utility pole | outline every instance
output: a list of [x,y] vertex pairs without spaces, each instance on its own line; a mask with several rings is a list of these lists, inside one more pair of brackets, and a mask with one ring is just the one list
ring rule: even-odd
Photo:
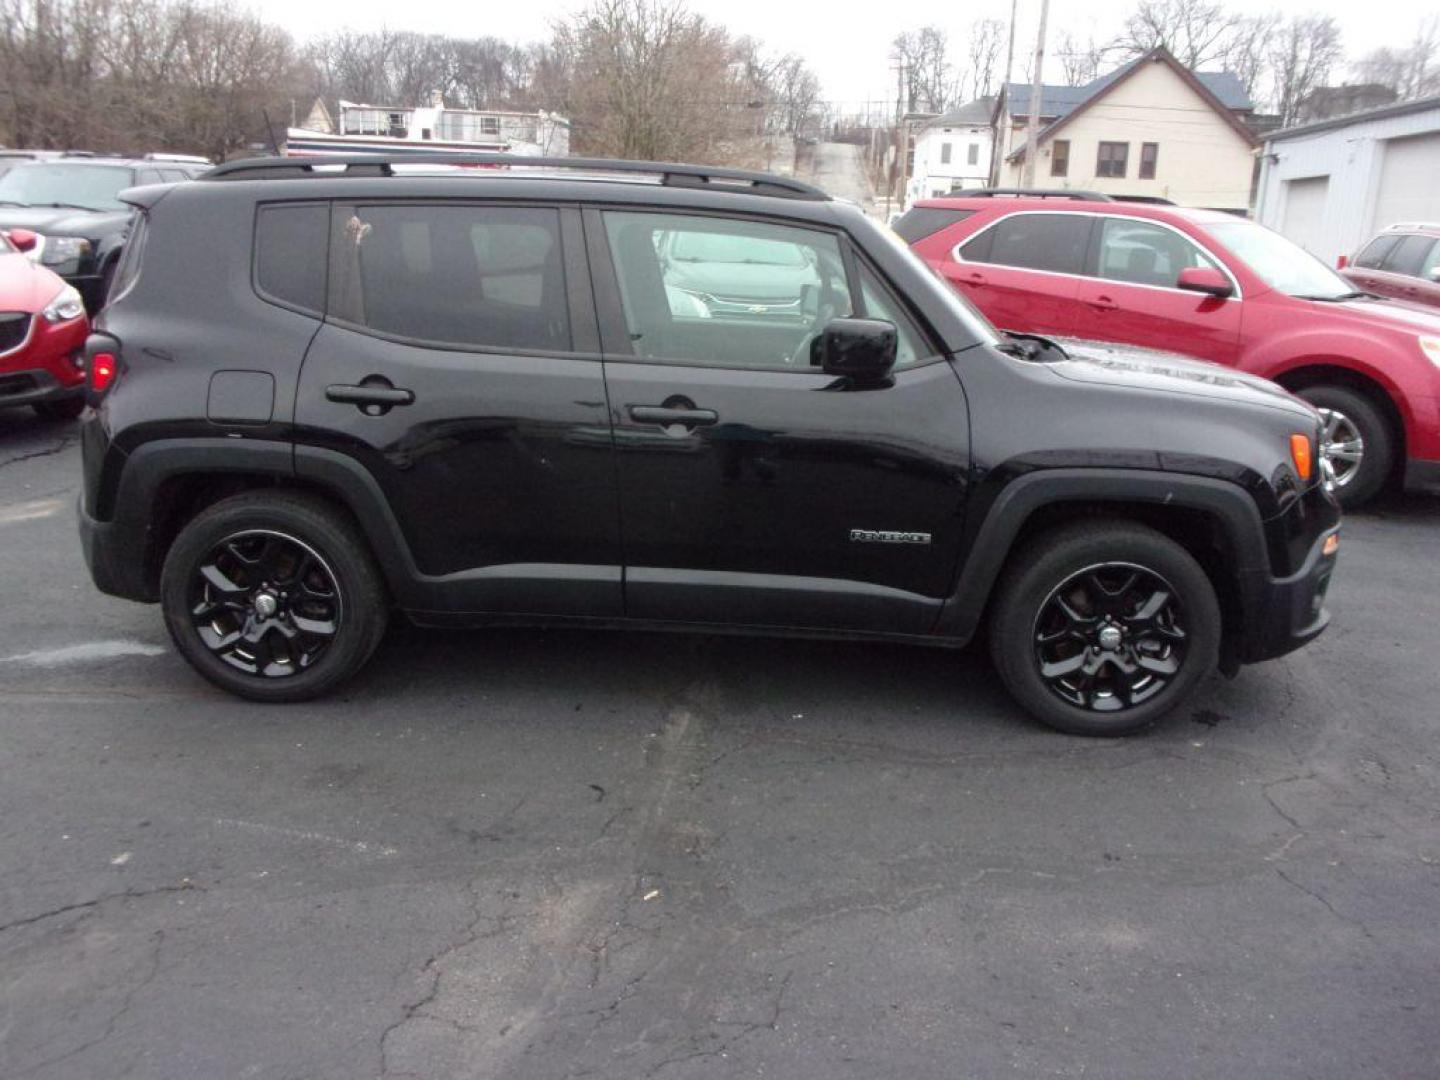
[[[1012,0],[1007,42],[1007,57],[1001,91],[1008,111],[1008,88],[1013,76],[1013,66],[1018,0]],[[992,158],[987,182],[992,186],[997,186],[999,177],[999,164],[1006,149],[1001,139],[1000,115],[997,108],[992,120]]]
[[894,122],[894,135],[892,141],[895,155],[888,173],[887,182],[885,219],[888,223],[891,213],[891,200],[895,191],[897,172],[903,176],[903,162],[901,158],[901,119],[904,109],[904,58],[897,53],[893,58],[897,80],[897,92]]
[[1041,99],[1043,88],[1043,65],[1049,0],[1041,0],[1041,11],[1035,51],[1033,79],[1030,98],[1022,186],[1028,188],[1034,187],[1036,162],[1039,152],[1038,142]]

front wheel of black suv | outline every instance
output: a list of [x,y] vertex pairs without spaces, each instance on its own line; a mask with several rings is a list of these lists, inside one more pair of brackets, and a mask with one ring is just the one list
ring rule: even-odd
[[323,501],[304,494],[272,491],[236,495],[207,508],[182,529],[167,554],[161,576],[161,601],[168,629],[180,652],[206,679],[241,697],[264,702],[302,701],[322,695],[358,671],[381,640],[389,617],[385,588],[367,548],[348,518]]
[[1073,735],[1124,736],[1146,728],[1182,701],[1217,664],[1222,620],[1214,590],[1204,570],[1183,547],[1153,529],[1129,522],[1097,520],[1074,524],[1037,539],[1014,556],[999,585],[990,625],[991,655],[1004,683],[1019,703],[1044,724]]

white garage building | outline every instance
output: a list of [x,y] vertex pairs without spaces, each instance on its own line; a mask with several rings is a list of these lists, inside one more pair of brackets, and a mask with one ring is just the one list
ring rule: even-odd
[[1376,231],[1399,222],[1440,222],[1440,97],[1429,97],[1278,131],[1266,136],[1255,215],[1262,224],[1279,231],[1332,266],[1341,254],[1352,255]]

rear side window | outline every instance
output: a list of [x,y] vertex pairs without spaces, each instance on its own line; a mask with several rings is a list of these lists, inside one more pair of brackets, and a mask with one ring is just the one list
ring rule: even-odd
[[255,255],[255,283],[259,292],[267,298],[316,315],[324,314],[325,304],[329,211],[327,203],[261,206],[257,217]]
[[973,215],[974,210],[931,207],[913,207],[898,218],[892,225],[892,230],[908,244],[913,244]]
[[1398,234],[1387,234],[1375,237],[1356,257],[1353,264],[1357,267],[1371,269],[1379,269],[1385,258],[1399,242],[1402,237]]
[[1079,274],[1083,272],[1085,255],[1093,220],[1085,215],[1039,213],[1014,215],[1004,219],[959,249],[965,261],[988,263],[1060,273]]
[[1418,276],[1435,241],[1430,237],[1417,234],[1405,235],[1403,240],[1388,252],[1381,268],[1389,272],[1410,276]]
[[572,348],[559,212],[548,208],[412,204],[353,207],[337,237],[337,313],[346,320],[382,334],[423,342],[479,349],[566,351]]

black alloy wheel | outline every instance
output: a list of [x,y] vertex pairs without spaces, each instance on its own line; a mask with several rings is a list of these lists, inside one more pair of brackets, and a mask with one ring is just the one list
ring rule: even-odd
[[265,702],[301,701],[320,696],[357,672],[376,649],[388,622],[389,604],[384,583],[362,535],[346,512],[322,499],[305,493],[269,490],[232,496],[204,510],[182,528],[165,557],[159,593],[168,629],[179,651],[206,679],[239,696]]
[[997,586],[989,627],[991,655],[1001,679],[1020,704],[1044,724],[1075,735],[1118,736],[1143,730],[1184,700],[1218,664],[1222,615],[1212,582],[1195,557],[1175,540],[1139,522],[1098,518],[1085,520],[1034,537],[1013,554]]
[[1041,608],[1035,623],[1034,650],[1040,673],[1051,691],[1068,704],[1097,712],[1115,712],[1138,705],[1159,694],[1178,673],[1185,660],[1187,637],[1173,586],[1155,572],[1128,562],[1111,562],[1081,569],[1056,588]]
[[192,582],[190,615],[200,640],[218,659],[244,673],[274,679],[291,677],[315,664],[334,640],[344,616],[340,591],[333,571],[313,548],[293,536],[267,530],[248,530],[222,539],[196,568]]

